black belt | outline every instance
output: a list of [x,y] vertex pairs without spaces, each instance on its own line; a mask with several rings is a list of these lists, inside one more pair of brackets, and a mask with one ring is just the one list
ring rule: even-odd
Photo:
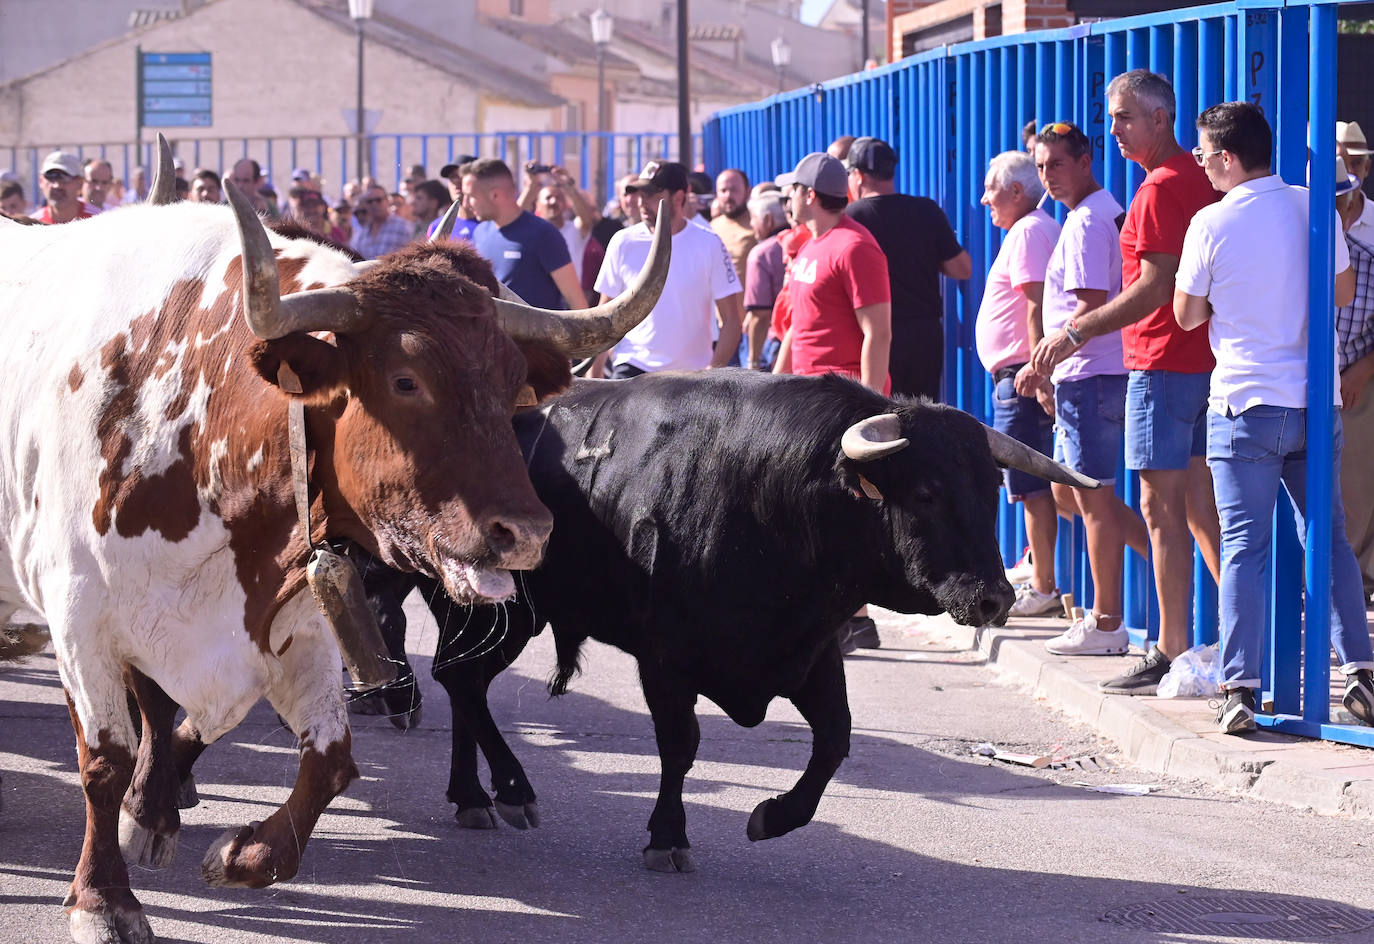
[[1003,379],[1014,378],[1024,364],[1001,367],[992,373],[994,383],[1000,383]]

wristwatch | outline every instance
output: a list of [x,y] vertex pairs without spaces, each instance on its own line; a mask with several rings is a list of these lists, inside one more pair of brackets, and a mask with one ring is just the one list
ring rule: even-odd
[[1064,330],[1066,335],[1075,346],[1082,346],[1086,341],[1079,332],[1074,320],[1070,319],[1066,324]]

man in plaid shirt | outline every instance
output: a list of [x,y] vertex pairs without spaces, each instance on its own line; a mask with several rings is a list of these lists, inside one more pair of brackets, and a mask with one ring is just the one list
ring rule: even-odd
[[1355,175],[1348,175],[1338,158],[1337,175],[1338,186],[1337,209],[1346,230],[1345,238],[1356,283],[1355,297],[1351,304],[1336,309],[1335,323],[1345,445],[1341,469],[1341,482],[1348,537],[1360,567],[1366,598],[1374,589],[1374,477],[1369,475],[1370,462],[1374,459],[1374,391],[1366,389],[1374,375],[1374,245],[1352,234],[1351,226],[1359,217],[1358,184]]
[[376,259],[409,243],[414,235],[413,226],[405,221],[390,214],[385,190],[381,186],[373,185],[367,189],[360,201],[351,246],[366,259]]

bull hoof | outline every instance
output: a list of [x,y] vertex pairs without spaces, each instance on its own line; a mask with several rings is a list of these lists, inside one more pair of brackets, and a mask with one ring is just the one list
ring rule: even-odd
[[388,715],[390,722],[399,730],[405,731],[420,727],[422,715],[422,708],[418,706],[411,710],[403,712],[392,713]]
[[750,841],[757,841],[775,838],[791,830],[785,829],[779,830],[771,829],[767,823],[769,811],[778,805],[778,801],[773,797],[758,804],[748,820],[747,829],[747,836]]
[[644,863],[649,870],[666,873],[688,873],[696,871],[696,864],[689,848],[676,848],[665,850],[646,848],[643,852]]
[[171,864],[175,858],[178,842],[178,833],[160,834],[139,824],[127,810],[121,808],[119,820],[119,845],[126,863],[155,868],[163,868]]
[[140,907],[121,907],[111,906],[99,912],[75,910],[69,913],[69,933],[75,944],[155,944],[156,939]]
[[237,887],[262,888],[294,877],[298,864],[283,868],[275,860],[273,849],[265,843],[253,840],[260,823],[252,822],[245,827],[227,830],[207,851],[201,865],[202,878],[208,884],[218,887]]
[[491,830],[497,828],[497,822],[495,814],[490,807],[474,807],[458,810],[455,815],[456,820],[460,828],[471,829]]
[[503,803],[498,800],[495,804],[496,811],[506,822],[517,829],[524,830],[531,827],[538,828],[540,824],[540,817],[538,811],[537,803],[533,802],[522,805],[516,805]]
[[195,779],[193,774],[189,774],[185,780],[181,783],[174,801],[177,809],[191,809],[200,803]]

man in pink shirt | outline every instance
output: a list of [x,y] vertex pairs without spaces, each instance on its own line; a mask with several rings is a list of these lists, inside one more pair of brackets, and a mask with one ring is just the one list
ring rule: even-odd
[[[1036,206],[1045,192],[1032,157],[1023,151],[1002,152],[990,161],[981,203],[989,208],[992,224],[1008,232],[988,274],[975,329],[977,353],[995,382],[993,427],[1048,455],[1053,449],[1053,391],[1047,380],[1034,396],[1020,396],[1015,389],[1015,376],[1028,361],[1034,344],[1043,336],[1041,313],[1046,268],[1061,231],[1058,222]],[[1031,552],[1032,579],[1020,589],[1008,615],[1018,617],[1040,616],[1060,611],[1061,605],[1054,574],[1054,549],[1057,532],[1057,515],[1049,482],[1019,470],[1004,470],[1004,484],[1009,501],[1022,503]]]

